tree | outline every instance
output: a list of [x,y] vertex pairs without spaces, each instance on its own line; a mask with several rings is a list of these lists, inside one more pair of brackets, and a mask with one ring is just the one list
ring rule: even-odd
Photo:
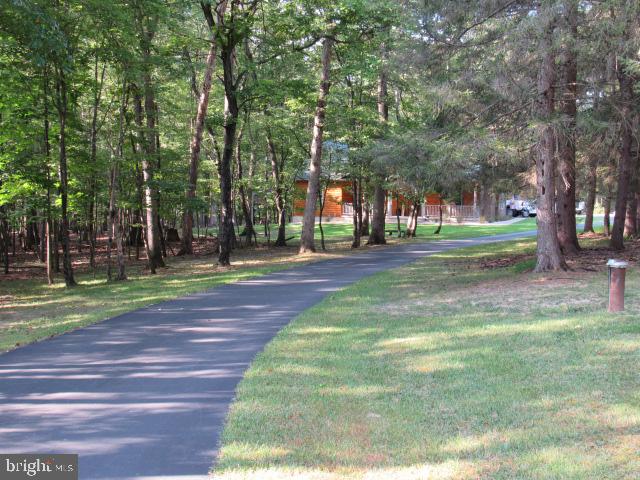
[[118,208],[119,178],[124,155],[125,127],[125,118],[127,106],[127,83],[126,74],[123,73],[122,87],[118,124],[118,135],[116,149],[110,174],[110,185],[108,217],[107,272],[107,277],[110,282],[112,278],[111,265],[111,255],[112,243],[114,239],[116,244],[117,266],[116,281],[122,281],[127,279],[126,272],[126,267],[124,257],[124,250],[122,226],[122,216],[121,209]]
[[623,23],[621,37],[622,51],[618,52],[618,56],[616,64],[616,75],[619,85],[620,111],[620,122],[621,136],[619,150],[619,158],[617,174],[617,193],[615,205],[615,214],[610,243],[612,248],[620,251],[624,248],[623,237],[629,191],[631,172],[634,116],[635,94],[634,90],[636,78],[628,63],[637,53],[637,40],[632,32],[639,27],[639,8],[636,2],[629,2],[623,1],[619,12],[620,18]]
[[282,184],[282,166],[278,160],[275,146],[270,126],[265,126],[267,149],[267,154],[271,167],[271,175],[274,185],[275,203],[277,214],[278,234],[274,245],[278,247],[286,246],[286,214],[284,194]]
[[578,241],[575,212],[576,196],[576,138],[575,134],[577,110],[577,72],[578,12],[578,0],[564,0],[562,4],[563,12],[563,20],[566,25],[565,44],[562,49],[561,56],[561,88],[556,90],[561,92],[560,105],[560,110],[564,117],[564,124],[558,139],[558,175],[556,207],[558,239],[561,250],[566,254],[576,253],[580,248]]
[[321,170],[322,149],[327,97],[330,86],[331,51],[333,46],[334,40],[332,36],[324,36],[322,43],[321,68],[320,86],[313,125],[313,134],[310,152],[310,156],[308,186],[306,196],[299,253],[315,252],[314,234],[315,226],[315,212],[318,199]]
[[[198,91],[197,86],[193,82],[194,93],[198,100],[196,114],[190,148],[189,175],[185,206],[182,223],[182,245],[179,254],[193,254],[193,213],[191,203],[195,200],[198,175],[198,167],[206,117],[209,105],[209,100],[217,53],[218,42],[216,38],[214,13],[210,3],[203,3],[201,5],[208,27],[211,32],[210,44],[205,65],[205,70],[201,87]],[[228,1],[224,0],[215,5],[215,18],[223,18]]]
[[61,32],[64,36],[66,49],[61,52],[63,56],[54,58],[55,86],[55,104],[58,115],[59,136],[58,140],[59,152],[59,189],[61,201],[61,211],[60,236],[63,249],[63,271],[66,287],[76,286],[71,259],[71,251],[69,235],[69,226],[68,203],[69,193],[67,153],[67,125],[69,109],[68,94],[67,71],[73,68],[68,59],[73,58],[69,49],[71,45],[71,36],[68,29],[72,28],[71,19],[63,5],[61,12],[65,21],[60,24],[62,27]]
[[220,251],[217,263],[222,266],[230,266],[230,257],[234,235],[233,225],[232,184],[231,164],[233,157],[239,113],[238,94],[240,83],[246,72],[239,75],[235,71],[236,53],[236,46],[241,45],[244,37],[249,34],[252,20],[258,5],[258,0],[247,2],[239,0],[230,0],[228,16],[222,11],[217,11],[217,21],[221,34],[219,38],[220,57],[223,70],[223,83],[225,95],[224,108],[224,129],[222,153],[218,165],[221,199]]
[[[137,86],[135,97],[139,140],[142,148],[142,168],[144,183],[144,199],[146,235],[146,246],[149,269],[155,275],[157,267],[165,267],[161,249],[161,241],[159,227],[158,198],[159,194],[156,182],[154,177],[159,158],[158,147],[158,132],[156,128],[157,113],[156,109],[155,92],[152,77],[153,64],[152,55],[152,43],[157,31],[159,19],[158,12],[152,7],[146,12],[144,1],[135,5],[136,23],[141,54],[142,84],[142,90]],[[144,99],[144,111],[141,105]],[[143,117],[146,124],[143,129]]]
[[[374,184],[374,193],[371,224],[371,230],[368,243],[375,245],[385,244],[385,219],[386,215],[385,210],[386,193],[383,186],[383,177],[377,174],[377,180]],[[381,65],[379,74],[377,103],[380,122],[384,127],[388,123],[389,117],[387,78],[387,67],[386,62],[387,56],[386,47],[383,43],[381,47]]]
[[540,61],[538,80],[538,86],[537,111],[539,124],[537,128],[539,138],[535,153],[536,167],[537,213],[537,258],[535,272],[541,272],[551,270],[566,270],[567,267],[560,250],[557,233],[557,225],[553,214],[555,202],[555,186],[554,182],[555,168],[555,140],[554,128],[551,123],[554,112],[554,87],[556,79],[555,53],[552,46],[554,27],[552,20],[545,18],[546,23],[539,43]]

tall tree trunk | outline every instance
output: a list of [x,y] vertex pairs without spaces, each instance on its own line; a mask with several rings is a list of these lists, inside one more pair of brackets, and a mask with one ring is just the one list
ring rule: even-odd
[[610,217],[611,213],[611,203],[612,199],[608,194],[604,200],[604,205],[603,230],[603,234],[607,237],[611,235],[611,221]]
[[[358,176],[357,181],[358,191],[357,204],[355,205],[356,209],[357,228],[359,237],[361,237],[362,233],[363,223],[363,209],[362,182],[362,178]],[[358,246],[360,246],[361,238],[358,238]]]
[[438,220],[439,218],[438,226],[434,232],[434,235],[439,235],[441,232],[443,221],[443,207],[442,196],[440,195],[439,194],[438,199],[439,203],[438,204],[439,209],[438,210]]
[[491,222],[495,221],[495,208],[493,196],[488,185],[484,181],[480,187],[480,205],[481,215],[485,220],[487,222]]
[[221,56],[223,68],[223,81],[225,90],[223,150],[218,166],[218,170],[220,181],[221,201],[220,242],[220,250],[218,260],[220,266],[230,266],[230,256],[235,236],[233,224],[232,180],[231,165],[233,157],[239,111],[237,101],[237,87],[234,74],[235,50],[234,45],[223,44],[221,50]]
[[630,172],[632,157],[632,144],[633,140],[632,115],[634,96],[633,90],[634,86],[633,77],[625,70],[622,64],[617,67],[617,74],[620,87],[621,107],[621,137],[620,154],[617,173],[617,195],[615,205],[615,214],[610,243],[611,247],[616,250],[622,250],[624,247],[623,239],[628,197],[629,192]]
[[243,177],[242,152],[241,150],[244,126],[248,121],[248,114],[243,126],[238,133],[236,144],[236,159],[240,201],[245,224],[244,232],[247,243],[247,245],[251,245],[255,236],[255,231],[249,203]]
[[90,202],[88,212],[88,230],[90,249],[90,266],[95,271],[96,266],[95,257],[96,241],[95,243],[96,218],[94,217],[95,201],[97,194],[97,146],[98,124],[98,111],[101,99],[106,69],[106,62],[103,66],[100,77],[98,71],[98,56],[96,52],[94,67],[94,93],[92,111],[92,118],[90,132],[90,161],[91,177],[89,183],[89,192]]
[[332,37],[324,37],[323,41],[321,81],[314,120],[313,136],[311,146],[311,155],[309,169],[309,178],[304,210],[302,232],[299,253],[315,252],[314,232],[315,226],[315,214],[318,198],[321,169],[324,123],[325,123],[326,101],[330,86],[330,75],[331,53],[334,41]]
[[578,241],[575,212],[576,194],[576,162],[575,135],[577,106],[576,102],[577,94],[577,62],[576,55],[578,12],[577,0],[564,0],[564,14],[568,27],[567,44],[563,50],[562,73],[563,95],[560,104],[561,113],[564,115],[565,127],[558,141],[558,173],[556,206],[557,210],[556,214],[559,246],[565,254],[576,254],[580,248]]
[[[140,33],[140,48],[142,52],[143,66],[142,74],[144,102],[144,114],[146,121],[145,132],[139,131],[144,152],[142,156],[142,170],[144,182],[144,202],[146,226],[146,246],[149,268],[152,274],[156,273],[156,268],[165,266],[162,254],[158,212],[158,191],[155,181],[155,170],[158,164],[158,133],[156,127],[156,116],[155,93],[152,81],[152,69],[151,44],[155,35],[158,19],[156,15],[147,20],[138,18]],[[140,126],[142,120],[141,112],[137,111],[136,116]],[[136,111],[140,106],[140,100],[136,99]],[[136,97],[141,95],[136,91]]]
[[637,220],[638,210],[637,193],[636,195],[637,187],[637,179],[633,177],[628,199],[624,230],[624,236],[633,238],[637,236],[638,231]]
[[38,243],[37,232],[37,220],[36,222],[37,212],[32,208],[28,210],[28,214],[25,218],[26,225],[25,228],[25,251],[29,251],[33,250],[37,257],[37,247]]
[[[640,155],[638,155],[638,150],[636,150],[635,155],[632,155],[631,164],[631,175],[629,187],[626,217],[624,231],[624,236],[634,238],[638,237],[638,202],[640,190]],[[637,117],[636,115],[633,120],[632,131],[636,132],[638,130]],[[636,142],[637,148],[640,149],[640,143]]]
[[416,236],[417,225],[418,215],[420,207],[420,203],[415,201],[411,204],[411,208],[409,218],[407,224],[406,230],[406,234],[407,238],[412,238]]
[[108,246],[107,255],[108,259],[107,274],[108,281],[112,280],[111,263],[111,255],[112,243],[115,237],[117,257],[117,271],[115,279],[118,281],[126,280],[123,239],[122,232],[122,212],[117,206],[119,183],[119,173],[120,165],[123,159],[124,151],[124,138],[125,134],[124,125],[126,110],[127,86],[126,81],[126,77],[123,76],[121,100],[118,125],[118,141],[116,154],[116,158],[114,159],[111,174],[109,210],[108,215]]
[[68,175],[67,162],[66,139],[66,132],[67,110],[68,106],[67,99],[67,85],[64,70],[60,67],[57,71],[56,91],[57,97],[57,105],[59,124],[59,174],[61,206],[60,236],[63,248],[63,271],[66,287],[72,287],[76,285],[72,267],[70,245],[69,230],[68,207]]
[[[61,273],[60,266],[60,258],[59,247],[60,233],[59,222],[56,220],[52,220],[52,228],[53,250],[53,265],[55,273]],[[15,256],[15,250],[14,253]]]
[[360,194],[361,194],[358,180],[354,179],[352,183],[353,195],[352,209],[353,211],[353,240],[351,248],[359,248],[361,244],[361,225],[359,221],[358,215],[358,211],[360,202]]
[[319,200],[319,214],[318,218],[319,222],[319,229],[321,236],[321,250],[326,251],[324,230],[322,220],[323,222],[323,213],[326,202],[326,199],[328,187],[328,181],[322,189],[322,184],[320,185]]
[[[383,179],[381,175],[374,178],[374,194],[371,224],[371,232],[367,243],[374,245],[386,244],[385,233],[385,209],[386,193],[382,185]],[[377,99],[378,115],[379,121],[385,126],[388,122],[389,113],[388,102],[388,93],[387,70],[386,62],[388,55],[385,44],[381,45],[381,57],[382,65],[380,69],[378,81],[378,95]]]
[[[636,229],[636,236],[640,235],[640,142],[636,141],[636,147],[634,164],[635,166],[635,191],[636,217],[635,221]],[[638,131],[638,122],[640,122],[640,117],[636,116],[635,118],[634,131]]]
[[[135,259],[140,260],[140,247],[145,244],[144,225],[143,213],[144,209],[144,180],[142,171],[140,161],[136,161],[135,171],[136,189],[136,207],[133,212],[134,216],[134,222],[136,225],[133,229],[133,236],[135,248]],[[137,151],[141,153],[141,144],[139,144]],[[140,129],[143,127],[140,123]],[[137,109],[137,101],[135,104]]]
[[611,236],[611,205],[613,201],[615,177],[616,167],[617,169],[616,154],[612,149],[609,156],[607,174],[605,180],[604,178],[606,192],[604,200],[604,207],[603,232],[605,236]]
[[386,244],[385,233],[385,218],[386,214],[385,210],[386,196],[386,192],[381,185],[374,185],[374,195],[372,207],[371,226],[371,232],[367,243],[371,245],[379,245]]
[[266,127],[267,153],[271,166],[271,174],[274,185],[275,203],[278,219],[278,235],[274,245],[278,247],[286,246],[286,211],[281,180],[281,173],[277,159],[277,155],[270,128]]
[[396,219],[398,236],[400,236],[401,232],[401,222],[400,218],[402,214],[402,210],[404,209],[404,205],[403,203],[401,207],[400,196],[401,195],[397,194],[396,195]]
[[38,253],[39,259],[42,263],[46,263],[46,218],[45,220],[41,220],[38,224],[39,240]]
[[[9,274],[9,261],[10,239],[9,227],[7,217],[7,209],[5,205],[0,205],[0,252],[2,253],[4,274]],[[0,177],[0,188],[2,185],[2,181]]]
[[364,200],[363,205],[363,215],[361,229],[361,236],[369,236],[370,232],[370,205],[369,200]]
[[640,208],[637,207],[640,206],[640,191],[637,191],[635,195],[636,199],[635,201],[636,205],[636,222],[635,220],[636,226],[636,234],[640,233]]
[[254,226],[254,239],[256,246],[258,243],[257,238],[257,234],[255,220],[255,215],[254,192],[252,186],[254,183],[256,160],[256,156],[253,139],[251,139],[251,147],[249,159],[248,179],[247,190],[247,194],[250,214],[253,226]]
[[537,235],[537,259],[535,271],[540,272],[552,270],[566,270],[567,267],[561,252],[558,240],[556,219],[554,215],[555,195],[555,137],[553,128],[550,123],[554,112],[554,85],[556,80],[555,67],[555,58],[552,45],[553,28],[549,25],[543,35],[540,46],[541,58],[537,89],[538,94],[537,103],[538,113],[541,122],[538,128],[538,135],[539,139],[536,154],[537,222],[538,226]]
[[111,262],[113,238],[114,238],[114,223],[116,220],[117,213],[116,206],[116,187],[118,175],[117,166],[114,161],[114,163],[111,168],[109,187],[109,208],[107,218],[107,280],[112,281],[112,266]]
[[[4,274],[9,274],[9,255],[10,245],[8,223],[5,218],[0,218],[0,239],[2,242],[2,248],[3,266]],[[3,214],[2,209],[5,207],[0,207],[0,214]]]
[[[214,34],[212,33],[210,46],[206,61],[203,83],[200,92],[194,92],[198,98],[197,112],[194,124],[194,130],[190,145],[189,181],[186,193],[186,202],[182,222],[182,244],[178,255],[193,254],[193,214],[192,205],[196,195],[199,160],[204,130],[204,126],[208,110],[209,98],[216,61],[217,43]],[[212,32],[215,27],[210,4],[202,3],[203,12]],[[223,15],[226,8],[226,1],[223,1],[218,8]],[[192,86],[195,86],[195,78]]]
[[[151,159],[155,149],[155,141],[152,132],[149,128],[149,123],[153,126],[155,122],[153,118],[147,118],[147,132],[144,132],[143,121],[142,98],[137,90],[134,97],[135,116],[138,132],[138,143],[142,148],[138,150],[141,154],[142,176],[142,203],[144,211],[145,235],[145,242],[149,268],[152,274],[156,274],[156,268],[164,266],[161,250],[157,220],[157,193],[154,182],[154,163]],[[149,108],[153,109],[152,100]]]
[[594,232],[593,223],[593,218],[595,205],[597,184],[597,157],[595,155],[589,158],[587,188],[587,196],[585,204],[585,214],[586,216],[584,224],[583,233]]
[[164,223],[158,214],[157,218],[157,222],[161,249],[162,257],[165,258],[167,257],[166,243],[165,238],[164,227]]
[[54,281],[53,262],[51,229],[52,231],[51,197],[50,158],[51,147],[50,143],[49,102],[49,86],[48,69],[45,64],[43,79],[43,96],[44,118],[44,136],[45,158],[45,165],[47,182],[46,207],[45,243],[46,251],[45,255],[47,279],[48,285],[52,285]]

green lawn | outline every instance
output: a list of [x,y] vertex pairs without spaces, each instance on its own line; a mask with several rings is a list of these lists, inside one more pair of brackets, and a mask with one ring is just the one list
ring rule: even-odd
[[[437,227],[431,224],[425,225],[419,225],[417,231],[417,236],[419,240],[445,240],[476,237],[506,233],[526,231],[536,229],[536,218],[527,218],[511,224],[503,225],[498,224],[468,225],[444,224],[441,231],[437,236],[433,234]],[[348,224],[325,224],[323,227],[325,235],[330,243],[339,241],[350,240],[352,235],[353,226]],[[296,236],[291,242],[293,244],[299,244],[301,228],[301,224],[291,224],[287,226],[287,236]],[[395,222],[386,224],[387,229],[396,229],[397,225]],[[319,228],[316,225],[316,238],[319,243],[320,237]],[[402,231],[406,229],[406,221],[401,224]],[[272,233],[276,231],[274,226]]]
[[[443,240],[474,237],[532,230],[536,229],[536,218],[529,218],[520,220],[512,224],[503,225],[497,224],[469,225],[443,224],[442,230],[439,235],[434,235],[437,226],[431,224],[418,226],[417,236],[423,240]],[[328,245],[348,241],[352,238],[353,225],[349,224],[328,223],[322,225]],[[286,229],[287,237],[295,236],[289,243],[293,245],[299,245],[302,224],[288,224]],[[277,235],[277,225],[271,225],[271,239],[275,239]],[[320,241],[320,230],[316,223],[315,236],[318,246]],[[258,225],[259,241],[265,242],[262,227]],[[397,226],[396,222],[387,223],[386,228],[395,230]],[[211,228],[207,231],[209,235],[216,235],[218,231]],[[401,229],[406,230],[406,222],[401,222]],[[204,237],[204,228],[200,233]]]
[[[203,290],[222,284],[290,267],[296,263],[329,258],[325,255],[298,257],[295,249],[299,242],[300,225],[289,225],[288,235],[296,235],[289,248],[281,249],[237,250],[232,256],[233,270],[216,270],[214,256],[190,258],[168,258],[169,268],[160,270],[158,276],[150,276],[137,267],[128,267],[129,282],[107,284],[105,271],[99,270],[95,279],[92,274],[82,273],[77,274],[80,285],[73,289],[66,289],[60,279],[50,288],[42,278],[30,280],[0,281],[0,352],[44,338],[58,334],[145,306]],[[441,239],[483,235],[534,228],[535,224],[528,220],[514,225],[493,227],[455,226],[445,226]],[[331,255],[342,255],[350,252],[351,226],[335,224],[325,226],[327,245]]]
[[[554,275],[523,274],[534,262],[521,253],[534,251],[533,239],[447,252],[364,280],[336,294],[299,316],[259,355],[240,384],[223,436],[221,454],[214,479],[259,479],[557,479],[636,478],[640,468],[640,378],[637,367],[640,357],[640,276],[634,268],[628,277],[626,314],[606,314],[606,272],[575,271]],[[512,266],[496,267],[493,259],[520,254]]]

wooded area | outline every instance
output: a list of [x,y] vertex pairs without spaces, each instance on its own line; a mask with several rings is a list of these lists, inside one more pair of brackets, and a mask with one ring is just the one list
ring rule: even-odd
[[207,1],[2,0],[0,12],[0,251],[5,274],[20,254],[36,256],[46,267],[49,284],[60,271],[67,286],[74,286],[74,252],[89,250],[89,268],[105,266],[108,280],[126,280],[128,258],[146,258],[151,273],[164,266],[167,255],[192,255],[201,229],[208,233],[215,224],[218,233],[213,240],[220,266],[230,265],[233,250],[271,240],[271,224],[277,224],[273,245],[286,246],[285,226],[291,214],[297,177],[308,175],[300,252],[315,252],[316,209],[326,189],[328,142],[348,146],[348,155],[338,169],[353,187],[354,249],[365,235],[371,244],[385,243],[385,191],[395,191],[417,206],[429,191],[448,199],[464,189],[478,191],[482,209],[490,211],[500,195],[535,187],[538,212],[537,271],[567,269],[563,255],[579,253],[575,211],[576,199],[586,201],[585,231],[593,231],[597,198],[604,209],[604,232],[614,249],[623,249],[625,237],[638,235],[640,190],[639,151],[640,4],[634,0],[583,1],[534,1],[480,0],[465,2],[406,0],[241,0]]

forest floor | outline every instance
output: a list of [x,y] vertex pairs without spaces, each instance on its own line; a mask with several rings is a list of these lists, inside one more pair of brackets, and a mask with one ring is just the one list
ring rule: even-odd
[[[9,275],[0,275],[0,352],[56,335],[132,310],[206,289],[287,268],[297,264],[337,257],[374,247],[366,247],[356,250],[351,249],[351,225],[324,225],[327,251],[312,255],[297,255],[300,225],[290,225],[286,234],[295,237],[286,248],[275,248],[264,245],[264,238],[259,237],[260,247],[236,249],[232,256],[232,268],[219,268],[215,266],[216,258],[211,238],[202,237],[196,245],[196,256],[176,257],[170,254],[180,247],[174,243],[169,250],[167,267],[154,276],[148,273],[142,247],[140,260],[135,260],[135,248],[127,262],[128,282],[106,282],[106,239],[100,239],[97,248],[97,267],[95,273],[89,266],[88,247],[85,243],[79,253],[77,241],[72,241],[74,266],[79,285],[72,289],[66,289],[59,273],[53,286],[46,284],[44,266],[31,252],[27,255],[18,251],[17,259],[11,258],[11,269]],[[510,225],[483,225],[477,226],[445,225],[440,235],[433,235],[434,226],[419,226],[417,241],[467,238],[535,229],[535,219],[529,219]],[[406,241],[395,236],[387,238],[390,245]],[[316,230],[317,247],[320,248],[319,234]]]
[[[214,477],[221,480],[294,478],[307,480],[362,479],[542,479],[635,478],[640,470],[640,378],[635,367],[640,359],[640,273],[636,268],[640,250],[640,241],[628,242],[626,252],[616,255],[606,247],[606,240],[595,235],[583,237],[584,253],[568,260],[572,271],[554,274],[533,274],[535,239],[447,251],[365,279],[329,297],[294,320],[260,353],[239,385],[223,436]],[[607,259],[614,256],[633,262],[627,277],[626,312],[607,314]]]

